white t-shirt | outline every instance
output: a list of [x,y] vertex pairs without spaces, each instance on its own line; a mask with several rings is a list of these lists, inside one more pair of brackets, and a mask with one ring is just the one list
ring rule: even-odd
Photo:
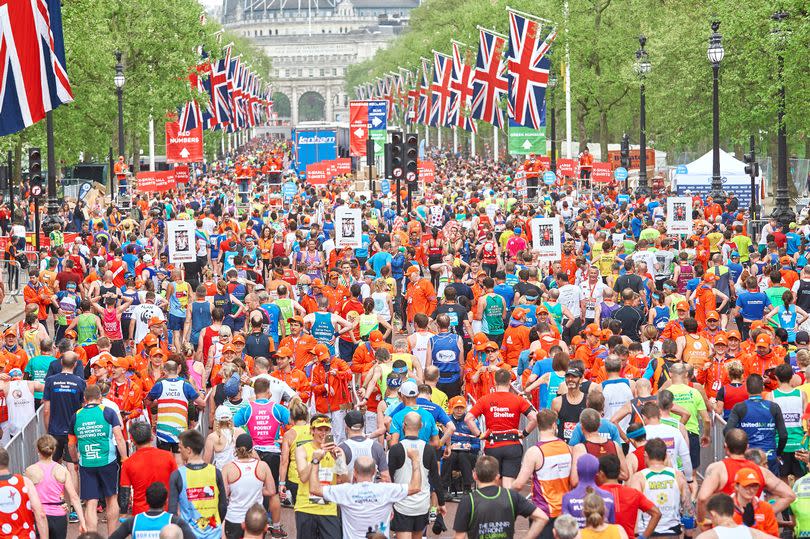
[[581,313],[580,301],[582,297],[582,292],[580,287],[569,283],[559,288],[559,293],[558,302],[569,310],[574,317],[579,317]]
[[646,436],[647,440],[658,438],[664,441],[667,447],[667,453],[669,460],[669,465],[685,473],[687,480],[691,478],[693,473],[688,445],[679,429],[665,424],[660,423],[655,425],[645,425]]
[[587,319],[595,319],[596,308],[602,303],[605,291],[610,289],[605,283],[598,279],[597,282],[592,286],[587,280],[580,285],[581,291],[581,297],[586,301],[586,313],[585,315]]
[[347,539],[364,539],[369,527],[388,536],[392,505],[408,497],[408,486],[404,484],[360,482],[362,483],[347,483],[335,485],[327,485],[323,487],[323,497],[326,501],[338,504],[341,508],[343,537]]
[[132,312],[132,320],[136,321],[133,339],[136,344],[140,343],[149,330],[149,322],[152,317],[156,317],[162,320],[166,320],[162,310],[157,305],[145,303],[135,306]]
[[[262,378],[269,381],[270,402],[278,403],[287,402],[298,393],[293,389],[284,381],[268,374],[261,374],[252,378],[253,381]],[[247,385],[243,386],[242,398],[248,400],[253,400],[255,396],[253,388]]]

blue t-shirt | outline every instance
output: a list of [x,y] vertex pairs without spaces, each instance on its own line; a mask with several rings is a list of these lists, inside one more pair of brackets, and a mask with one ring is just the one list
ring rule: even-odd
[[[427,399],[418,396],[417,401],[417,405],[421,408],[423,408],[431,414],[437,425],[446,425],[451,419],[449,415],[438,405]],[[397,406],[394,407],[389,415],[393,417],[405,408],[404,404],[400,402]]]
[[417,437],[422,440],[428,443],[432,437],[438,435],[438,429],[435,420],[429,411],[419,406],[415,408],[407,407],[398,412],[392,418],[391,426],[389,432],[398,434],[400,438],[404,438],[403,422],[406,415],[411,412],[416,412],[421,416],[422,422],[422,426]]
[[377,278],[382,278],[381,269],[387,265],[391,263],[393,257],[390,253],[383,251],[376,253],[367,261],[375,272]]
[[632,233],[635,239],[639,238],[643,223],[641,219],[637,217],[633,217],[631,220],[631,227]]
[[360,258],[368,258],[368,250],[370,246],[370,237],[364,233],[361,237],[361,247],[354,249],[355,257]]
[[792,257],[797,251],[798,253],[801,243],[801,236],[795,232],[790,232],[786,234],[786,254]]
[[740,313],[743,318],[750,321],[760,320],[764,317],[764,312],[771,307],[771,303],[767,295],[762,292],[753,292],[745,291],[738,296],[735,305],[741,309]]
[[[621,444],[622,440],[617,427],[610,421],[604,418],[600,419],[600,425],[598,431],[600,434],[605,435],[613,441]],[[584,443],[585,439],[579,422],[575,427],[568,445],[573,446],[580,443]]]
[[506,303],[506,307],[509,308],[512,306],[514,300],[515,294],[514,288],[506,284],[498,284],[494,286],[493,291],[504,299]]
[[77,410],[82,409],[86,383],[83,378],[74,374],[60,373],[46,378],[43,393],[43,401],[50,401],[50,419],[47,433],[56,436],[66,436],[71,432],[72,420]]

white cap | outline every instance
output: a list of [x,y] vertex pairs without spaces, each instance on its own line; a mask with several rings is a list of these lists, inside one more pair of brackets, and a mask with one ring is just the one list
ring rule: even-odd
[[233,419],[233,414],[230,408],[224,405],[221,405],[216,408],[215,413],[215,421],[227,421]]
[[400,386],[399,393],[406,397],[416,397],[418,394],[418,387],[416,383],[412,380],[407,380]]
[[147,263],[152,261],[153,260],[150,254],[145,254],[143,258],[143,261]]

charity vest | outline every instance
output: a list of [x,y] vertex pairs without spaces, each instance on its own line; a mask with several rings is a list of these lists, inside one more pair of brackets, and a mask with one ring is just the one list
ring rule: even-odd
[[683,361],[693,366],[698,371],[702,368],[709,359],[709,342],[703,337],[697,337],[687,334],[685,337],[685,344],[682,357]]
[[[661,512],[661,517],[655,529],[656,534],[667,534],[680,525],[680,491],[676,478],[676,472],[674,468],[666,467],[659,471],[649,469],[643,470],[644,482],[644,495],[655,502]],[[649,522],[650,518],[646,513],[639,513],[641,523],[639,529],[644,530]]]
[[[310,497],[309,486],[309,482],[300,482],[296,497],[296,501],[294,509],[296,513],[305,513],[317,515],[333,516],[337,516],[337,507],[334,503],[326,502],[320,498]],[[331,485],[336,484],[336,476],[334,472],[335,464],[335,460],[331,453],[327,452],[321,460],[319,464],[319,479],[322,485]],[[310,462],[315,448],[311,441],[303,445],[306,455],[306,462]]]
[[793,491],[796,496],[796,500],[790,506],[792,512],[795,520],[794,537],[797,539],[805,539],[810,538],[810,476],[806,475],[796,480],[793,486]]
[[272,452],[279,452],[280,450],[276,442],[281,424],[273,414],[273,409],[276,403],[265,399],[249,402],[251,411],[247,425],[248,431],[253,439],[254,447],[257,451]]
[[486,297],[485,304],[482,313],[482,322],[481,331],[488,335],[500,335],[504,333],[504,326],[503,317],[504,311],[502,298],[495,293]]
[[286,333],[289,334],[290,332],[290,327],[287,319],[294,315],[294,310],[292,304],[292,300],[288,298],[282,298],[274,301],[273,303],[278,306],[281,311],[281,319],[285,325]]
[[540,442],[536,444],[543,456],[543,465],[533,473],[532,498],[536,506],[544,511],[553,518],[560,515],[563,495],[570,490],[570,483],[569,478],[572,462],[572,456],[569,446],[562,440],[556,439],[552,441]]
[[135,516],[133,520],[131,535],[132,539],[159,539],[160,531],[171,523],[171,514],[165,511],[157,515],[150,515],[146,513],[141,513]]
[[156,435],[159,440],[168,443],[178,443],[178,437],[180,433],[188,428],[188,401],[184,389],[185,380],[178,378],[173,379],[165,379],[161,381],[162,389],[160,396],[156,400],[158,407],[156,425]]
[[80,345],[94,344],[97,339],[96,315],[85,313],[79,315],[76,320],[77,342]]
[[314,320],[310,332],[312,336],[317,342],[330,347],[334,346],[335,336],[334,326],[332,322],[332,313],[314,312]]
[[187,522],[198,539],[220,539],[222,533],[221,529],[218,505],[220,493],[217,488],[216,469],[212,464],[206,464],[203,468],[196,470],[183,466],[178,470],[183,484],[178,501],[179,516]]
[[0,476],[0,527],[3,537],[37,538],[34,530],[35,520],[31,507],[23,476],[19,474]]
[[438,368],[440,373],[438,382],[442,384],[448,384],[456,382],[460,379],[460,366],[457,355],[461,352],[458,348],[458,335],[448,332],[438,334],[431,337],[431,356],[432,364]]
[[309,424],[305,425],[295,425],[290,428],[296,432],[295,446],[290,449],[292,454],[290,460],[288,468],[287,479],[289,482],[300,483],[300,478],[298,474],[297,465],[295,457],[295,452],[297,448],[312,441],[312,436]]
[[87,468],[105,466],[115,461],[117,457],[115,442],[112,425],[104,418],[104,405],[88,405],[76,412],[74,431],[77,441],[80,466]]
[[9,422],[8,426],[10,436],[13,436],[22,430],[29,420],[35,415],[34,396],[30,390],[27,380],[15,380],[8,382],[6,398],[6,403],[8,408]]
[[801,391],[795,388],[788,392],[784,392],[778,389],[774,390],[772,394],[772,400],[779,405],[783,415],[786,428],[788,433],[787,444],[784,451],[792,453],[798,450],[802,449],[802,440],[805,434],[801,419],[803,413]]

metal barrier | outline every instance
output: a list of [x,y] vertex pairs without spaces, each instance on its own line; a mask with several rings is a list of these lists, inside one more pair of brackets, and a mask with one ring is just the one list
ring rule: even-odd
[[44,407],[41,406],[21,431],[12,437],[5,447],[9,454],[10,459],[9,466],[9,470],[13,473],[21,473],[29,466],[38,461],[38,457],[36,447],[36,442],[38,438],[45,434],[44,417]]
[[706,447],[701,447],[700,458],[700,465],[697,471],[700,477],[703,478],[707,467],[711,463],[719,461],[725,458],[724,435],[723,430],[727,423],[722,416],[712,412],[710,439],[710,445]]
[[26,251],[25,256],[28,262],[27,267],[23,268],[18,260],[0,260],[0,277],[5,288],[5,292],[6,296],[5,303],[13,302],[18,303],[22,295],[22,291],[29,280],[29,273],[31,268],[38,269],[40,265],[40,254],[36,252]]

